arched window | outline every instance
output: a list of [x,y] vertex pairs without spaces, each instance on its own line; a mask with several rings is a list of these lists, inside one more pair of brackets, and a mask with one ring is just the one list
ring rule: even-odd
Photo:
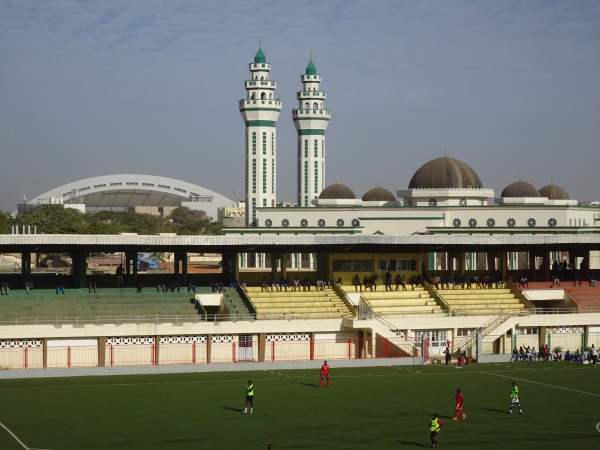
[[305,105],[305,109],[310,109],[310,106],[308,102],[306,102]]
[[266,95],[263,91],[263,93],[261,93],[261,99],[264,99],[262,100],[266,99]]
[[264,76],[261,76],[261,80],[264,80]]
[[272,99],[272,93],[269,94],[269,99]]
[[313,110],[315,110],[315,112],[318,108],[318,103],[315,102],[313,105]]
[[251,99],[255,99],[256,95],[256,94],[254,91],[251,95]]

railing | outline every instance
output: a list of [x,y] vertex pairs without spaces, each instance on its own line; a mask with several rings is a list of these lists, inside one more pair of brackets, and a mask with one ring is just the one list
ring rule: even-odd
[[358,308],[353,304],[345,291],[341,287],[337,281],[332,277],[330,277],[330,283],[334,291],[344,302],[349,309],[351,311],[355,314],[359,314]]
[[29,369],[168,365],[183,364],[189,365],[217,363],[303,361],[396,358],[413,358],[413,364],[421,364],[424,346],[415,349],[413,342],[402,337],[394,338],[365,338],[318,340],[307,338],[295,340],[278,340],[274,338],[260,341],[215,341],[206,335],[193,336],[192,342],[175,343],[159,341],[152,339],[129,342],[94,345],[57,347],[44,347],[40,342],[25,346],[0,348],[1,369]]
[[[158,316],[154,315],[122,316],[70,317],[39,317],[0,319],[0,326],[27,325],[69,325],[78,326],[89,325],[132,324],[197,323],[221,321],[254,320],[292,320],[297,319],[301,320],[347,318],[352,318],[351,314],[346,315],[342,314],[334,316],[330,313],[312,312],[290,312],[278,314],[267,313],[245,314],[211,314],[205,313],[194,315],[172,315]],[[396,315],[373,312],[369,302],[359,305],[357,319],[362,320],[375,319],[393,331],[396,327],[385,318],[394,317],[412,318],[433,317],[451,317],[453,312],[445,312],[441,314],[423,314],[411,313]],[[516,309],[513,314],[505,310],[490,310],[490,314],[496,314],[505,313],[509,316],[514,316],[596,313],[600,313],[600,309],[553,308]]]

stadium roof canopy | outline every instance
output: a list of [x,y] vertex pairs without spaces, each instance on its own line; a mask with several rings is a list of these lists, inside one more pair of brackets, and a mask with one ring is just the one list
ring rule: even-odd
[[197,202],[203,205],[195,209],[205,210],[209,216],[216,217],[216,210],[220,207],[229,207],[236,203],[233,200],[200,186],[175,179],[151,175],[131,174],[115,174],[84,179],[66,184],[51,190],[27,202],[29,204],[57,203],[55,199],[61,199],[63,204],[85,204],[87,209],[114,209],[131,208],[139,206],[168,207],[176,207],[181,206],[183,202]]

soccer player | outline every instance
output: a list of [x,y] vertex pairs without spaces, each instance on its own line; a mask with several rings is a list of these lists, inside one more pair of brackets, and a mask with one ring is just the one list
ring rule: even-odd
[[430,435],[431,443],[433,448],[438,447],[438,440],[437,442],[438,437],[442,424],[441,420],[438,417],[437,413],[433,413],[432,417],[431,417],[429,425],[430,429]]
[[329,371],[330,369],[328,364],[326,360],[325,360],[320,370],[320,387],[322,387],[324,377],[327,381],[327,388],[331,387],[330,386],[330,380]]
[[519,395],[519,391],[515,381],[512,382],[511,398],[511,402],[510,409],[509,413],[512,414],[513,410],[513,406],[516,404],[517,405],[519,409],[519,413],[521,414],[523,413],[520,402]]
[[243,413],[247,413],[248,411],[248,406],[250,406],[250,414],[254,413],[253,412],[254,387],[251,380],[248,380],[248,382],[246,388],[246,399],[245,408],[243,412]]
[[463,394],[462,394],[460,389],[457,389],[455,398],[456,400],[455,414],[452,420],[457,420],[459,414],[459,412],[462,416],[463,421],[467,417],[464,413],[462,407],[463,409]]

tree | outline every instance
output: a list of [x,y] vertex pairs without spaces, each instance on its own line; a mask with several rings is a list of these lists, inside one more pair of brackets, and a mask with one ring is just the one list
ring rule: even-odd
[[31,214],[17,216],[17,225],[21,225],[36,227],[37,233],[56,234],[86,234],[88,226],[83,215],[80,211],[70,208],[66,208],[61,204],[49,204],[40,206]]
[[192,210],[186,207],[179,207],[174,210],[169,217],[170,218],[173,231],[180,235],[218,235],[223,234],[221,225],[217,223],[209,221],[204,211]]

